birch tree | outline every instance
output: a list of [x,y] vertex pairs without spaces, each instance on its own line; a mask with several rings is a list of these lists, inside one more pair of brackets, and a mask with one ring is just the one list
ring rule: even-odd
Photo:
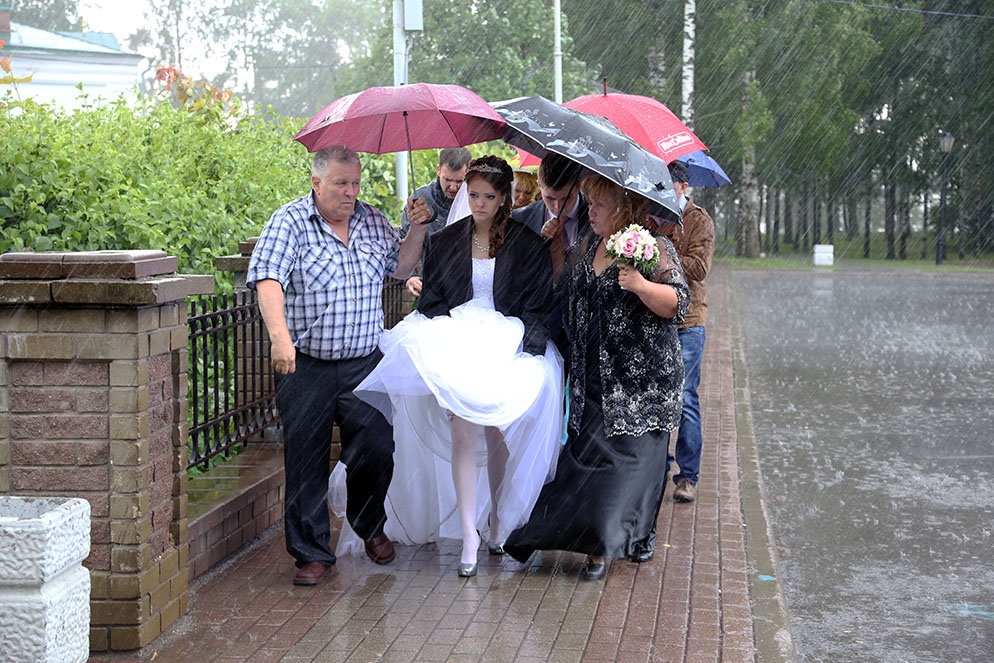
[[688,127],[693,129],[694,115],[693,101],[694,97],[694,67],[696,24],[696,0],[685,0],[684,7],[683,49],[681,87],[682,95],[681,118]]

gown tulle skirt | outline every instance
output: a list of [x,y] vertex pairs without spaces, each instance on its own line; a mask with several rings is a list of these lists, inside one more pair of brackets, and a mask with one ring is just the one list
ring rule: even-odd
[[[355,390],[355,395],[380,410],[393,425],[395,445],[393,475],[385,504],[387,519],[384,531],[390,539],[402,544],[420,544],[445,538],[462,539],[451,466],[451,416],[456,416],[478,424],[476,526],[488,541],[500,542],[527,521],[543,485],[554,476],[563,432],[563,359],[550,341],[543,357],[521,352],[524,327],[519,319],[505,316],[475,299],[452,310],[449,315],[428,318],[415,311],[381,337],[379,346],[384,358]],[[487,448],[482,426],[494,426],[502,432],[509,456],[497,499],[498,531],[490,531],[490,487],[487,471]],[[340,517],[345,513],[345,469],[339,462],[329,482],[329,503]],[[360,550],[362,543],[344,521],[336,552],[340,555]]]

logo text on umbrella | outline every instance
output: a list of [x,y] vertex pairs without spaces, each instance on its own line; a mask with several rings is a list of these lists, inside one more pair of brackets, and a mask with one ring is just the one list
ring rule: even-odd
[[657,143],[658,147],[665,152],[669,151],[682,145],[693,142],[694,138],[688,132],[682,132],[668,136]]

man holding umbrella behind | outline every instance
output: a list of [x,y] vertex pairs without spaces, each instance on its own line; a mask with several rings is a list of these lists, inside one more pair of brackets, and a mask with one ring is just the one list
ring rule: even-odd
[[661,223],[660,231],[668,237],[676,248],[690,288],[691,302],[684,321],[678,328],[685,368],[685,380],[682,412],[675,454],[680,471],[673,479],[675,483],[674,500],[678,502],[692,502],[695,498],[702,447],[701,421],[698,394],[702,353],[704,348],[707,305],[705,280],[711,264],[714,247],[714,222],[706,210],[696,205],[686,195],[688,187],[688,168],[678,160],[668,165],[682,211],[682,227],[674,223]]
[[252,254],[247,277],[248,285],[259,292],[259,306],[271,340],[277,404],[283,421],[286,484],[285,507],[285,533],[287,549],[296,560],[295,585],[316,585],[336,559],[330,548],[330,521],[326,503],[332,429],[337,422],[341,431],[342,461],[347,465],[348,521],[365,542],[366,553],[375,563],[388,564],[395,556],[392,542],[382,533],[385,521],[384,500],[393,474],[393,429],[380,412],[356,398],[351,392],[379,362],[378,340],[383,328],[382,288],[385,274],[406,279],[419,259],[427,226],[414,224],[403,243],[381,211],[357,199],[362,169],[357,153],[339,145],[315,151],[312,164],[312,192],[279,208],[267,223]]
[[[412,220],[416,224],[429,224],[428,233],[435,233],[445,227],[451,206],[463,182],[471,155],[470,151],[464,147],[442,149],[439,154],[436,180],[415,190],[401,218],[400,238],[405,238],[411,226]],[[413,297],[421,296],[422,280],[416,273],[407,280],[405,286]]]

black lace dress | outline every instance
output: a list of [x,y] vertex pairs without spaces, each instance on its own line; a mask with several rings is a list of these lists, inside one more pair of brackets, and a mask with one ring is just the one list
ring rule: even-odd
[[568,325],[571,341],[569,438],[560,456],[555,479],[544,487],[527,524],[511,533],[504,550],[524,563],[535,550],[565,550],[614,558],[630,556],[634,544],[646,537],[652,527],[668,471],[667,448],[669,434],[679,423],[683,381],[683,364],[676,328],[688,309],[689,291],[672,244],[663,237],[657,238],[663,260],[651,280],[672,286],[679,296],[677,316],[665,320],[650,311],[637,296],[618,287],[616,266],[607,267],[599,276],[594,274],[592,263],[600,237],[590,234],[570,250],[562,282],[568,298]]

